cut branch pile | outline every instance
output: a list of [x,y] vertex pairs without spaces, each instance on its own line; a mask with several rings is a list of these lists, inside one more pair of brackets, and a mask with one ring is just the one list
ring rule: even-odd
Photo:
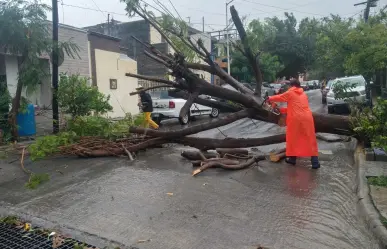
[[286,149],[282,149],[277,152],[273,151],[270,155],[251,154],[247,149],[220,148],[213,152],[208,152],[204,153],[200,151],[184,151],[181,155],[192,162],[192,166],[197,168],[193,171],[192,175],[195,176],[200,173],[210,168],[220,168],[228,170],[240,170],[252,166],[260,161],[269,159],[270,161],[277,162],[279,161],[278,158],[283,158],[283,151]]

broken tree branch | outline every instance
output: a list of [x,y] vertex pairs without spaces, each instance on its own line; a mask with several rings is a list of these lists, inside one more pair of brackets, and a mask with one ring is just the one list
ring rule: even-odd
[[189,113],[190,109],[196,98],[200,95],[200,91],[198,90],[196,90],[196,91],[190,94],[187,100],[184,104],[180,111],[179,116],[181,118],[182,118]]
[[265,160],[265,156],[255,156],[242,163],[236,164],[226,164],[221,162],[223,161],[212,161],[204,163],[201,167],[193,171],[192,175],[195,176],[200,173],[207,169],[216,167],[228,170],[240,170],[249,167],[255,163],[257,163],[259,161]]
[[245,29],[241,20],[234,6],[231,6],[230,9],[231,15],[236,28],[239,34],[244,50],[244,54],[246,55],[249,62],[253,69],[254,74],[256,81],[257,85],[256,83],[255,95],[261,96],[261,92],[262,82],[263,81],[262,76],[258,62],[252,52],[249,44],[248,43],[247,35]]
[[226,116],[219,118],[216,120],[211,120],[210,122],[199,124],[189,127],[183,129],[167,131],[160,131],[151,129],[135,127],[130,127],[129,130],[130,133],[142,134],[146,134],[149,136],[169,139],[177,137],[182,137],[194,134],[203,131],[208,130],[229,124],[238,120],[244,118],[248,117],[251,110],[245,109],[238,112],[230,114]]
[[[198,97],[199,98],[196,98],[194,102],[198,104],[214,108],[216,108],[222,112],[233,112],[240,111],[242,108],[238,106],[225,103],[226,102],[222,102],[211,100],[209,100]],[[170,90],[168,93],[169,96],[177,98],[188,99],[189,95],[187,92],[183,91]]]
[[163,88],[167,88],[172,86],[169,85],[157,85],[159,86],[154,86],[146,88],[133,92],[130,93],[130,96],[136,95],[141,93],[144,92],[154,89]]

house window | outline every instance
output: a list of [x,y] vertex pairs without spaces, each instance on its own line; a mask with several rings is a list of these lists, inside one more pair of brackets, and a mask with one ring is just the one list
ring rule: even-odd
[[110,89],[117,89],[117,79],[110,79]]

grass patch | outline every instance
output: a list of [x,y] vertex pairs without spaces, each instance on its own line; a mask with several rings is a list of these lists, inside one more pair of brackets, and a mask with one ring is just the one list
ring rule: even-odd
[[368,179],[367,179],[369,184],[372,185],[376,186],[387,187],[387,176],[378,176],[376,177],[368,177]]
[[11,225],[17,225],[19,221],[19,219],[15,216],[8,216],[6,217],[0,218],[0,223],[5,223]]
[[48,174],[37,174],[31,173],[29,181],[25,184],[25,187],[29,189],[35,189],[41,184],[45,182],[49,181],[50,178]]

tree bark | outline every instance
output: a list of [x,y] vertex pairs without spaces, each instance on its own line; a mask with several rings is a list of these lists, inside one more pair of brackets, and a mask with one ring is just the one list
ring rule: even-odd
[[18,137],[17,117],[20,107],[21,98],[22,92],[22,82],[19,80],[18,80],[16,92],[15,96],[12,101],[12,106],[10,114],[9,121],[11,128],[12,141],[17,141]]
[[231,6],[230,9],[231,15],[236,28],[238,32],[244,49],[244,53],[252,67],[256,81],[255,95],[261,96],[262,79],[262,75],[256,56],[254,56],[248,43],[247,35],[245,29],[237,12],[234,6]]
[[161,131],[143,128],[135,127],[130,127],[129,130],[130,133],[142,134],[146,134],[148,136],[159,137],[169,139],[177,137],[182,137],[190,135],[222,126],[229,124],[238,120],[244,118],[248,117],[250,110],[241,110],[241,111],[227,115],[227,116],[219,118],[210,122],[199,124],[186,128],[177,130],[169,131]]

